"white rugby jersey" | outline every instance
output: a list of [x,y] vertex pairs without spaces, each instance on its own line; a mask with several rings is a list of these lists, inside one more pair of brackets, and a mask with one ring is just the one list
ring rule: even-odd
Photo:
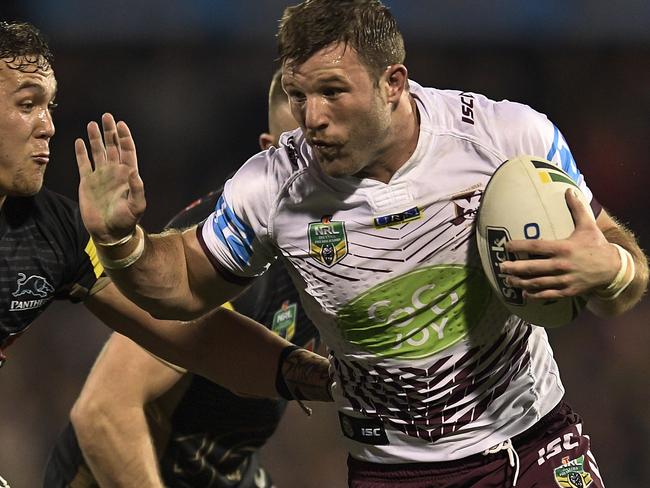
[[539,155],[564,168],[591,201],[592,196],[576,166],[568,146],[556,127],[544,116],[524,105],[507,101],[495,102],[479,94],[424,88],[411,81],[410,88],[420,113],[420,132],[416,151],[387,184],[369,179],[327,177],[320,169],[300,130],[283,134],[279,148],[256,154],[229,180],[213,214],[206,220],[198,233],[210,258],[237,278],[258,276],[277,255],[285,260],[301,294],[305,309],[329,347],[336,380],[335,395],[343,431],[353,458],[384,463],[447,461],[478,453],[528,429],[559,402],[565,392],[544,330],[510,315],[500,304],[483,273],[475,242],[473,226],[481,195],[491,175],[502,162],[520,154]]

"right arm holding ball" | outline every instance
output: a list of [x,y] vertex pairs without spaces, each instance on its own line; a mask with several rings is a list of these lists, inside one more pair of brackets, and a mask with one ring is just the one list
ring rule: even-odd
[[646,256],[639,246],[633,234],[603,209],[596,219],[574,194],[572,190],[566,190],[566,201],[575,223],[575,231],[566,239],[554,241],[546,240],[514,240],[505,245],[509,252],[531,254],[544,256],[548,259],[533,259],[503,262],[500,270],[510,275],[508,279],[511,286],[522,288],[528,297],[536,299],[554,299],[581,295],[588,297],[590,310],[601,317],[618,315],[633,307],[645,293],[648,283],[648,264]]

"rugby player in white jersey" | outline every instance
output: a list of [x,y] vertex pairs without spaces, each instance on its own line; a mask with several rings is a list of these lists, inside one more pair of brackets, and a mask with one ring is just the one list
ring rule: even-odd
[[[508,250],[546,256],[542,259],[503,263],[511,284],[540,300],[579,295],[589,299],[589,309],[600,315],[618,315],[637,303],[648,284],[647,260],[632,236],[595,201],[560,132],[545,116],[522,104],[492,101],[478,94],[425,88],[408,79],[403,40],[389,11],[378,0],[311,0],[286,10],[278,34],[284,86],[300,129],[282,136],[279,147],[251,157],[228,183],[214,213],[202,225],[184,232],[150,236],[137,226],[145,205],[133,140],[125,123],[103,115],[103,136],[97,124],[90,123],[88,133],[94,169],[82,139],[76,142],[82,213],[87,228],[98,242],[124,240],[124,244],[101,249],[101,258],[117,285],[140,306],[161,317],[194,317],[237,294],[278,256],[286,262],[301,292],[303,304],[330,349],[336,379],[335,398],[349,449],[349,485],[355,488],[401,486],[415,487],[562,486],[604,486],[579,417],[562,401],[564,389],[544,330],[509,314],[491,293],[474,245],[473,224],[482,191],[494,170],[505,160],[521,154],[538,155],[565,169],[589,199],[596,219],[569,192],[565,197],[577,230],[565,241],[511,241]],[[621,256],[632,263],[621,278]]]

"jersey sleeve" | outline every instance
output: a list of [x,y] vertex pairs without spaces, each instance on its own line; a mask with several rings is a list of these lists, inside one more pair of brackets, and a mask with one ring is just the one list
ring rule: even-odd
[[275,252],[269,236],[269,221],[273,203],[277,194],[277,186],[272,176],[271,165],[275,150],[271,149],[258,154],[245,163],[225,185],[224,190],[213,211],[198,227],[197,236],[207,256],[224,277],[234,282],[245,280],[258,276],[264,272],[275,258]]
[[69,299],[74,302],[80,301],[84,300],[87,296],[95,294],[110,282],[98,257],[95,244],[85,228],[77,208],[75,222],[77,233],[75,258],[70,264],[70,279],[67,287],[69,290]]
[[564,170],[580,189],[591,204],[594,215],[598,215],[602,207],[594,198],[592,192],[586,183],[584,176],[579,169],[566,140],[558,128],[544,115],[525,105],[509,102],[500,102],[495,104],[496,120],[499,127],[498,132],[505,135],[500,144],[507,159],[520,155],[531,155],[544,158]]
[[56,292],[56,299],[68,299],[74,302],[82,301],[88,296],[95,293],[105,286],[110,282],[104,273],[104,269],[99,260],[95,245],[85,227],[83,223],[78,205],[69,199],[53,192],[45,190],[38,195],[42,202],[40,207],[42,212],[46,213],[48,222],[44,230],[47,234],[49,240],[59,248],[64,264],[63,280]]

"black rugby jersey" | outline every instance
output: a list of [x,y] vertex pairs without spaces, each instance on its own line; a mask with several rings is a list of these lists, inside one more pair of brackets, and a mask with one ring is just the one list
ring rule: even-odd
[[43,188],[38,194],[30,197],[7,197],[0,211],[0,358],[3,358],[2,351],[33,322],[36,317],[55,299],[83,300],[102,274],[103,269],[97,257],[94,245],[82,222],[77,204],[61,195]]
[[[255,453],[274,432],[286,407],[284,400],[242,398],[198,375],[188,375],[187,387],[170,415],[163,413],[169,409],[165,404],[170,394],[164,395],[148,408],[147,413],[155,439],[162,432],[167,441],[159,456],[161,473],[168,488],[248,488],[272,486],[267,473],[259,471]],[[298,299],[298,295],[288,274],[281,263],[274,263],[264,275],[254,281],[250,288],[232,303],[235,310],[263,324],[297,345],[313,350],[318,346],[318,333],[306,317]],[[74,486],[79,488],[96,486],[83,461],[72,426],[69,423],[54,449],[47,466],[45,488],[66,488],[74,479]],[[180,228],[188,227],[205,218],[213,209],[222,191],[214,191],[193,203],[170,222],[169,227]]]

